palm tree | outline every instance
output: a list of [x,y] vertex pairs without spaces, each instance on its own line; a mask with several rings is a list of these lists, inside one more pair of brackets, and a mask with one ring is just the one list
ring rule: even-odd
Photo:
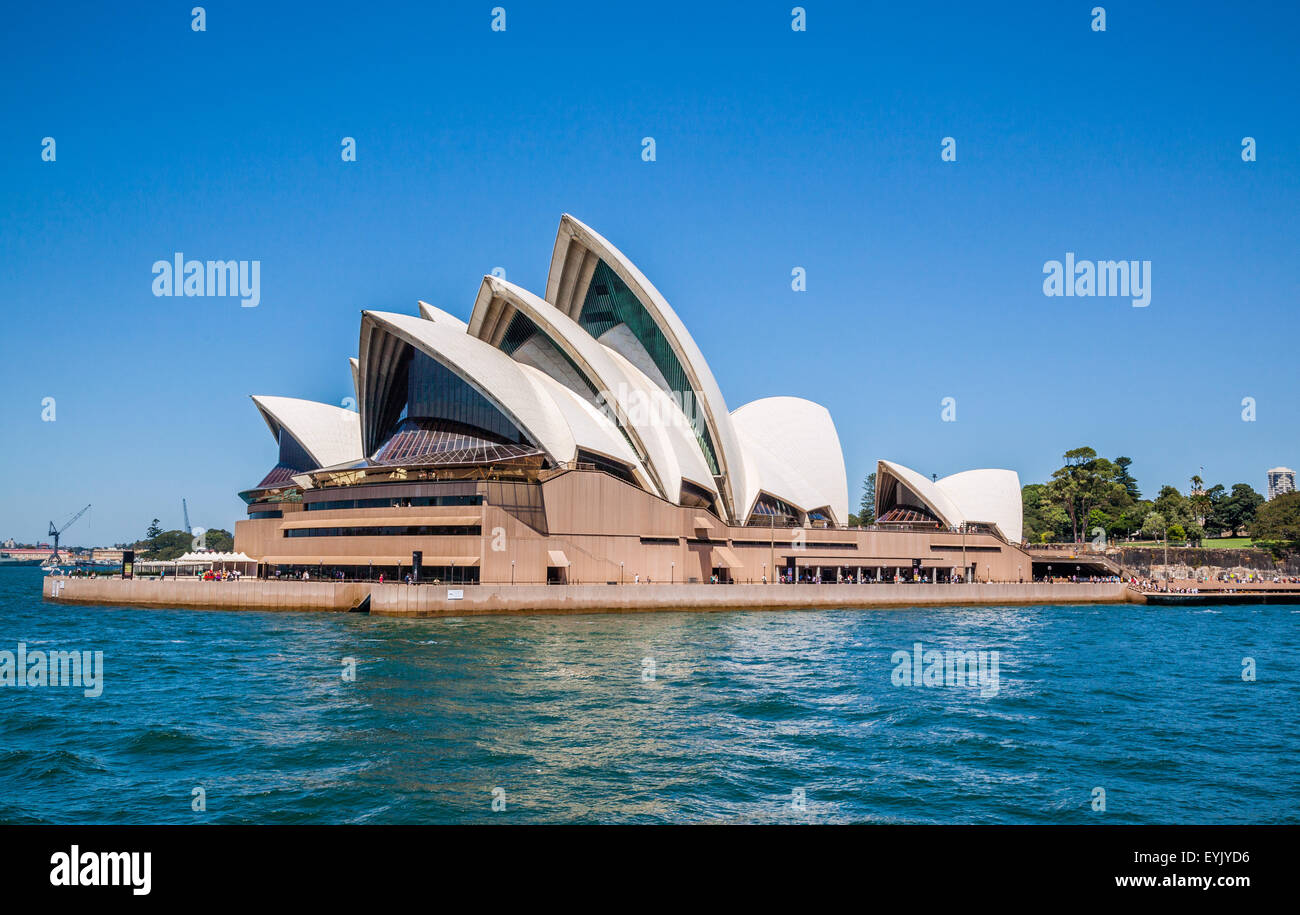
[[1208,513],[1208,497],[1205,492],[1203,479],[1198,475],[1194,475],[1190,478],[1191,486],[1191,494],[1190,501],[1198,524],[1204,526],[1206,517]]

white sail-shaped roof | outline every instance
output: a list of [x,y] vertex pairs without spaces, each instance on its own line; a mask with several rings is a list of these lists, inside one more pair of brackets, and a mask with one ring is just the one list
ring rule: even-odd
[[755,401],[738,408],[731,415],[746,461],[748,490],[745,495],[744,510],[747,517],[762,490],[804,511],[828,507],[836,523],[847,524],[848,512],[847,478],[840,443],[831,415],[820,405],[797,397],[772,397]]
[[638,431],[654,464],[656,475],[664,489],[665,498],[677,502],[681,492],[683,480],[689,481],[715,496],[719,496],[713,476],[701,450],[691,422],[674,399],[656,385],[629,361],[615,351],[607,350],[607,354],[625,381],[609,396],[627,416],[629,425]]
[[[1021,489],[1018,476],[1013,470],[981,469],[962,472],[932,482],[922,474],[898,464],[882,460],[878,464],[876,487],[878,516],[882,514],[882,493],[892,493],[893,481],[899,481],[937,517],[948,526],[955,527],[965,523],[993,524],[1007,541],[1018,544],[1023,534],[1023,513]],[[907,499],[886,495],[901,504],[911,504]]]
[[568,316],[529,291],[489,275],[483,279],[468,330],[493,345],[502,345],[515,315],[522,313],[545,339],[545,343],[531,339],[515,349],[512,357],[540,369],[607,413],[625,430],[653,484],[647,488],[674,502],[679,496],[683,477],[717,495],[713,477],[688,420],[670,396],[620,354],[600,344]]
[[[377,398],[384,379],[400,356],[399,350],[382,340],[371,339],[375,333],[385,334],[415,346],[460,377],[502,413],[513,425],[558,464],[577,460],[580,449],[625,464],[640,486],[651,488],[645,466],[614,423],[597,406],[535,366],[514,361],[503,352],[468,334],[464,322],[444,321],[442,313],[427,306],[432,316],[423,318],[366,311],[363,321],[362,353],[374,353],[373,362],[363,363],[363,386],[372,386]],[[376,438],[385,431],[376,428],[372,433]]]
[[421,300],[417,302],[420,316],[423,319],[432,321],[436,320],[459,327],[462,331],[466,329],[466,323],[454,315]]
[[[876,516],[883,515],[882,504],[888,501],[892,492],[890,488],[894,481],[902,482],[907,492],[900,494],[894,499],[898,504],[922,506],[926,508],[948,527],[958,527],[964,519],[961,511],[948,495],[938,488],[932,480],[911,469],[887,460],[880,460],[878,464],[876,486]],[[914,502],[908,497],[908,493],[918,501]]]
[[538,390],[539,395],[553,400],[564,416],[578,448],[618,461],[628,466],[642,488],[651,489],[645,468],[627,441],[608,417],[586,400],[558,381],[532,366],[524,365],[523,370]]
[[[569,214],[564,214],[558,231],[547,282],[546,300],[575,320],[579,319],[591,280],[600,261],[612,270],[636,298],[663,337],[686,376],[710,439],[723,483],[722,492],[728,511],[734,520],[743,521],[741,503],[749,491],[741,447],[720,389],[701,351],[682,321],[660,293],[629,259],[602,236]],[[617,345],[621,339],[615,338],[608,341]]]
[[941,478],[935,485],[958,506],[967,522],[980,522],[996,525],[1004,537],[1012,543],[1020,543],[1023,531],[1023,510],[1021,485],[1016,471],[1001,469],[974,469]]
[[462,322],[444,320],[440,311],[431,319],[393,313],[363,311],[360,352],[362,373],[363,409],[368,413],[362,443],[371,454],[379,445],[378,437],[387,430],[378,429],[380,400],[388,395],[384,383],[390,380],[400,351],[374,335],[384,335],[414,346],[454,373],[497,409],[519,431],[557,463],[572,461],[577,447],[563,414],[550,398],[540,396],[521,366],[502,352],[466,333]]
[[[483,432],[492,444],[519,445],[530,460],[540,451],[553,464],[567,464],[586,451],[592,461],[621,463],[639,486],[666,499],[697,507],[708,493],[723,518],[743,525],[763,493],[804,513],[825,510],[841,525],[849,519],[847,478],[838,433],[826,408],[798,397],[774,397],[757,400],[729,413],[709,366],[679,317],[635,265],[595,231],[567,214],[562,217],[551,259],[545,299],[495,276],[484,277],[468,323],[421,300],[418,316],[363,311],[359,357],[349,360],[359,412],[293,398],[258,396],[253,398],[277,441],[285,430],[320,468],[352,466],[376,455],[394,428],[410,430],[402,410],[409,385],[424,418],[437,421],[421,431],[466,427]],[[934,481],[902,465],[882,460],[877,467],[877,518],[893,507],[911,507],[951,528],[971,521],[991,525],[1013,543],[1022,536],[1020,484],[1013,470],[976,469]],[[433,360],[408,361],[411,347]],[[309,486],[309,474],[293,479]]]
[[623,356],[641,371],[662,390],[669,391],[671,386],[649,354],[627,325],[619,323],[598,337],[598,342]]
[[359,414],[354,411],[324,403],[296,398],[262,395],[253,395],[252,399],[277,442],[282,428],[298,442],[311,458],[321,467],[358,461],[362,458]]

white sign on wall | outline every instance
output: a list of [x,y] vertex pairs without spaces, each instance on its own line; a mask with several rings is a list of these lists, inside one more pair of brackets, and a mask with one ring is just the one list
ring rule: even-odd
[[447,594],[447,600],[459,600],[463,599],[463,589],[448,589]]

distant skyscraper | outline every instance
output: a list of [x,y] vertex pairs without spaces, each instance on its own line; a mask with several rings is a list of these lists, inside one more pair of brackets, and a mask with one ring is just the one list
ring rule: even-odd
[[1271,500],[1278,495],[1296,491],[1296,474],[1294,470],[1284,467],[1277,467],[1267,471],[1267,499]]

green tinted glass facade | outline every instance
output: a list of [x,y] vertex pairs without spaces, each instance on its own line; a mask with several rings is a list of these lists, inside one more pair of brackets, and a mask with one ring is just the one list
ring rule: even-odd
[[574,374],[582,380],[586,390],[576,392],[594,403],[599,393],[585,373],[580,370],[567,353],[562,350],[522,311],[516,311],[502,338],[500,346],[502,351],[512,356],[518,348],[535,336],[544,341],[546,347],[559,356],[573,369]]

